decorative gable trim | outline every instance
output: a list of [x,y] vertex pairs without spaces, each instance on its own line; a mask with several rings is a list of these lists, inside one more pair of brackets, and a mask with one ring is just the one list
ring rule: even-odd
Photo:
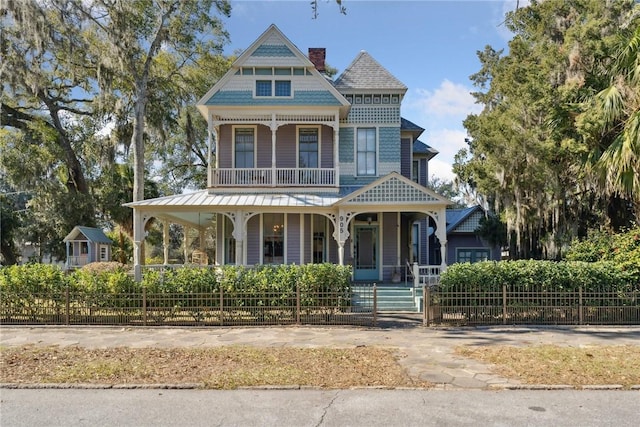
[[336,205],[349,205],[412,204],[420,203],[431,204],[451,204],[452,202],[429,189],[418,184],[402,176],[396,172],[393,172],[358,190],[339,201]]
[[[236,59],[228,72],[195,104],[203,117],[208,118],[208,106],[214,103],[218,105],[218,99],[213,99],[218,93],[224,91],[229,81],[235,77],[238,70],[250,62],[252,58],[264,57],[275,58],[296,58],[299,62],[298,66],[306,68],[308,77],[314,78],[325,92],[322,96],[322,105],[335,105],[340,107],[340,116],[345,118],[351,105],[343,96],[327,79],[316,70],[313,64],[273,23],[259,38]],[[313,97],[320,91],[312,91],[310,102],[318,101]],[[335,98],[334,102],[329,102],[326,95]],[[257,105],[253,101],[250,105]],[[273,106],[272,102],[266,103]],[[295,91],[302,93],[306,91]],[[252,101],[256,100],[252,96]]]

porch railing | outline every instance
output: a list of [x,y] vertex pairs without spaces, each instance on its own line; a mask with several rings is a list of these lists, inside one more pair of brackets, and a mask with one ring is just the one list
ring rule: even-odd
[[226,168],[220,168],[211,170],[211,184],[213,187],[256,186],[310,186],[331,187],[337,185],[336,172],[335,168]]
[[416,288],[426,285],[427,286],[434,286],[439,284],[441,269],[441,265],[419,265],[416,263],[411,264],[407,261],[407,272],[408,270],[407,278],[411,280],[413,284]]
[[87,264],[88,264],[88,255],[82,255],[78,256],[68,256],[67,259],[67,267],[70,268],[74,268],[81,267]]

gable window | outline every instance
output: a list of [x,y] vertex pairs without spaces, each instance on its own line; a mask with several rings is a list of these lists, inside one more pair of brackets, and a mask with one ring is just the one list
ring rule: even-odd
[[255,148],[254,133],[254,128],[235,128],[234,144],[235,168],[254,168],[254,152]]
[[360,176],[374,176],[377,174],[376,161],[376,128],[359,128],[357,131],[357,174]]
[[263,264],[284,264],[284,213],[271,213],[269,214],[263,214]]
[[280,97],[289,97],[291,94],[291,81],[285,80],[276,80],[275,83],[275,96]]
[[269,98],[272,94],[272,81],[270,80],[257,80],[256,83],[256,96],[262,96],[260,97],[269,96]]
[[256,80],[255,93],[255,97],[291,97],[291,80]]
[[456,261],[460,263],[473,263],[483,261],[487,261],[490,256],[490,250],[485,248],[459,248],[456,252]]
[[298,136],[299,162],[299,168],[317,168],[319,163],[319,132],[318,128],[300,128]]

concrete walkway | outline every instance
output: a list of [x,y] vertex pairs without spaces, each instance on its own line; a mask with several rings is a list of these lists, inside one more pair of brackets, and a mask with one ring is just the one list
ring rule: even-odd
[[490,365],[455,355],[454,350],[456,346],[498,345],[525,346],[553,344],[580,347],[596,345],[640,345],[640,326],[628,327],[539,327],[425,328],[411,316],[389,315],[382,319],[378,328],[342,327],[317,327],[299,326],[242,328],[232,327],[193,328],[71,327],[0,327],[0,346],[18,346],[28,344],[43,345],[78,346],[90,348],[103,348],[125,346],[134,348],[151,347],[212,347],[230,345],[246,345],[262,347],[328,347],[345,348],[359,346],[378,346],[395,349],[399,356],[399,362],[407,371],[410,376],[434,383],[439,389],[536,388],[522,385],[517,380],[501,377],[490,372]]

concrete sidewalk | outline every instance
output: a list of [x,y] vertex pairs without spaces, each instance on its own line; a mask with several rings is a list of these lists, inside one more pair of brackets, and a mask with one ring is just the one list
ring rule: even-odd
[[580,347],[596,345],[640,345],[640,326],[624,327],[539,327],[425,328],[410,317],[390,315],[381,320],[379,328],[343,327],[319,327],[299,326],[242,328],[234,327],[189,328],[141,327],[0,327],[0,346],[18,346],[28,344],[69,346],[73,345],[90,348],[105,348],[123,346],[135,348],[150,347],[212,347],[230,345],[246,345],[262,347],[330,347],[345,348],[365,345],[392,348],[399,353],[399,362],[407,371],[410,376],[434,383],[438,388],[445,389],[536,388],[531,386],[523,386],[518,381],[493,374],[487,364],[455,355],[453,350],[457,346],[497,345],[526,346],[553,344]]

